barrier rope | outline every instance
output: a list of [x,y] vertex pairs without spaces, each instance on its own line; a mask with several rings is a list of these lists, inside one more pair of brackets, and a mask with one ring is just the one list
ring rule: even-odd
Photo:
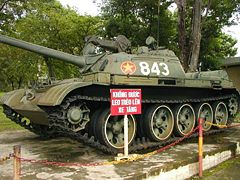
[[221,128],[226,128],[239,127],[240,125],[240,123],[232,125],[223,125],[209,122],[205,121],[205,123],[210,125],[213,126]]
[[227,128],[229,126],[225,125],[217,124],[206,121],[205,122],[205,123],[210,125],[213,126],[220,128]]
[[[63,166],[67,167],[66,166],[70,167],[72,166],[81,167],[98,166],[109,165],[113,165],[117,164],[130,162],[133,161],[137,161],[137,160],[146,158],[161,152],[165,151],[165,150],[177,145],[185,139],[189,137],[199,129],[199,125],[190,132],[190,133],[178,139],[174,142],[157,150],[144,154],[137,154],[132,157],[133,158],[127,159],[123,159],[119,161],[115,160],[106,162],[88,163],[72,163],[66,162],[68,163],[62,162],[57,162],[45,160],[41,160],[29,159],[15,156],[14,154],[10,154],[9,157],[14,157],[18,159],[23,162],[34,163],[46,165]],[[240,123],[233,125],[229,126],[216,124],[208,122],[204,122],[210,124],[212,124],[211,125],[223,128],[227,128],[236,127],[240,126]]]
[[170,144],[159,149],[152,152],[141,155],[140,154],[141,158],[145,158],[161,152],[165,151],[165,150],[177,145],[178,144],[183,141],[183,140],[187,138],[197,131],[199,128],[199,126],[198,126],[191,131],[191,132],[184,136],[180,138],[174,142]]
[[15,156],[11,153],[8,155],[0,158],[0,163],[2,163],[8,160],[12,157]]
[[28,159],[14,156],[23,162],[35,163],[40,164],[46,165],[65,166],[75,166],[80,167],[93,166],[112,165],[123,163],[125,163],[133,161],[137,161],[137,160],[146,158],[161,152],[174,146],[178,144],[182,141],[190,136],[194,133],[199,129],[199,126],[198,126],[195,128],[188,134],[183,137],[180,138],[174,142],[170,144],[152,152],[140,155],[139,153],[137,156],[137,154],[133,156],[134,157],[128,159],[124,159],[119,161],[116,160],[107,162],[89,163],[70,163],[58,162],[43,160]]

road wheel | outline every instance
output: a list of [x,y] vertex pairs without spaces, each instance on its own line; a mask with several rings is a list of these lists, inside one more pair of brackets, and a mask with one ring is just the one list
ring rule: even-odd
[[103,110],[101,107],[100,109],[98,109],[94,112],[93,113],[90,118],[90,121],[88,127],[88,131],[89,137],[94,136],[96,138],[97,135],[96,130],[96,126],[97,122],[99,119],[99,117]]
[[208,103],[202,103],[198,104],[195,108],[195,111],[197,115],[197,122],[200,117],[204,118],[203,119],[203,130],[205,131],[209,131],[211,129],[213,121],[213,111],[211,105]]
[[195,126],[195,113],[193,107],[189,104],[181,104],[183,105],[178,105],[174,110],[174,117],[175,121],[174,126],[174,133],[178,136],[184,136],[188,134],[192,131]]
[[169,106],[165,105],[154,105],[150,107],[149,107],[147,111],[146,110],[145,115],[143,119],[143,127],[145,130],[147,137],[155,141],[161,141],[165,140],[170,137],[170,136],[172,133],[174,125],[174,119],[173,114]]
[[226,125],[227,123],[228,118],[228,114],[227,105],[226,107],[225,103],[221,102],[216,102],[213,104],[214,116],[214,123],[218,125]]
[[[124,116],[111,116],[110,113],[109,109],[106,109],[100,114],[99,119],[96,124],[96,131],[97,137],[101,143],[102,143],[113,149],[122,149],[124,146]],[[135,119],[132,115],[128,115],[128,136],[129,144],[131,143],[134,138],[136,134],[136,124]]]

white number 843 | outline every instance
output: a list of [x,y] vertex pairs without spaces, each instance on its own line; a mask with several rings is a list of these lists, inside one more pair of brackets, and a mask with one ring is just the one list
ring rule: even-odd
[[[161,63],[154,62],[152,65],[152,66],[151,68],[147,62],[140,62],[139,65],[141,69],[142,70],[140,70],[143,75],[149,75],[151,73],[155,73],[157,75],[161,75],[168,76],[170,73],[169,69],[167,64],[161,62]],[[161,68],[161,72],[160,70]]]

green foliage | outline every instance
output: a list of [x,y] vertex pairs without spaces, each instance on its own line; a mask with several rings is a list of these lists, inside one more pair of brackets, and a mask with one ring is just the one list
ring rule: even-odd
[[15,27],[14,26],[16,21],[20,19],[26,17],[24,16],[30,12],[36,11],[37,7],[47,2],[50,3],[50,2],[54,2],[56,0],[1,0],[0,3],[0,30],[3,32],[13,32],[15,31]]
[[[235,157],[223,162],[223,163],[220,164],[215,167],[208,170],[203,173],[204,176],[203,177],[207,179],[211,179],[211,177],[215,178],[217,173],[217,175],[221,175],[222,174],[225,178],[222,178],[224,179],[226,178],[229,179],[233,178],[234,180],[234,177],[229,177],[226,175],[226,171],[227,172],[231,173],[231,171],[238,168],[235,168],[236,166],[239,167],[240,161],[240,156],[238,155],[239,156],[235,156]],[[195,179],[197,178],[192,178]],[[236,174],[238,174],[237,172]]]
[[[103,28],[102,22],[99,17],[83,16],[78,15],[76,11],[69,8],[64,8],[58,1],[52,0],[48,1],[32,0],[26,5],[25,15],[20,18],[15,19],[14,23],[10,25],[14,31],[5,31],[4,33],[10,36],[30,42],[62,51],[72,54],[80,55],[84,44],[84,37],[88,35],[99,34]],[[19,88],[25,84],[25,86],[30,79],[37,79],[37,75],[43,76],[47,76],[47,67],[44,58],[33,53],[0,44],[0,59],[1,67],[3,70],[0,74],[0,81],[5,90],[10,88],[15,89]],[[51,63],[53,65],[54,73],[57,79],[62,79],[75,77],[79,75],[79,71],[77,67],[57,60],[52,60]],[[38,66],[41,65],[41,73],[39,72]]]
[[[158,4],[160,1],[159,12],[160,21],[159,26],[159,34],[160,40],[159,45],[168,47],[174,51],[178,55],[179,55],[177,28],[177,18],[176,11],[173,15],[167,8],[174,2],[167,0],[112,0],[103,0],[102,13],[106,21],[106,36],[113,37],[119,34],[123,34],[133,41],[133,45],[144,45],[146,37],[150,35],[157,39],[158,13]],[[233,24],[233,14],[239,10],[240,0],[225,0],[220,2],[216,0],[208,1],[209,0],[204,0],[202,23],[202,36],[200,54],[200,59],[203,63],[203,69],[216,69],[220,68],[219,59],[236,55],[236,50],[233,46],[235,45],[236,41],[229,36],[223,33],[222,29],[224,26]],[[193,12],[192,12],[194,0],[187,0],[185,25],[186,29],[187,53],[190,53],[189,45],[190,38],[192,31],[192,22]],[[188,58],[189,54],[186,55]],[[207,3],[211,2],[211,4]]]
[[[81,16],[74,10],[70,8],[65,8],[56,0],[4,0],[0,2],[0,33],[4,34],[58,50],[73,54],[80,55],[84,44],[84,37],[88,35],[100,35],[111,38],[120,34],[126,35],[132,42],[133,46],[145,45],[145,39],[150,35],[157,39],[159,34],[159,45],[172,49],[177,55],[179,54],[177,28],[177,17],[176,13],[171,13],[168,9],[173,2],[168,0],[103,0],[102,13],[102,17]],[[236,49],[232,47],[236,44],[236,40],[221,32],[223,27],[234,23],[232,17],[235,12],[239,12],[240,0],[224,0],[220,2],[216,0],[209,1],[204,0],[202,30],[202,36],[200,54],[200,58],[203,63],[203,69],[218,69],[220,65],[219,60],[236,54]],[[37,76],[44,76],[48,74],[48,67],[44,58],[33,53],[30,53],[20,49],[14,48],[0,44],[0,64],[1,68],[0,75],[0,88],[5,90],[16,89],[25,86],[29,80],[37,79]],[[78,68],[63,62],[51,60],[56,78],[61,79],[76,77],[79,73]],[[195,0],[187,0],[186,17],[186,30],[187,38],[191,35],[192,7]],[[207,16],[204,15],[208,6],[208,2],[211,2]],[[159,18],[159,33],[157,36],[158,28],[158,16]],[[41,74],[39,71],[38,65],[41,65]],[[189,38],[185,40],[189,42]]]
[[[32,13],[28,15],[24,18],[19,21],[16,25],[17,34],[19,34],[18,38],[47,47],[73,54],[77,54],[80,55],[84,44],[84,37],[87,35],[96,33],[96,26],[90,27],[94,24],[98,24],[97,18],[95,18],[80,16],[73,10],[69,9],[64,9],[60,4],[56,3],[57,4],[46,4],[45,3],[43,7],[39,7],[39,11]],[[78,68],[68,64],[54,60],[52,62],[56,76],[59,79],[70,78],[78,75]]]
[[[202,28],[201,35],[200,54],[199,58],[202,63],[203,70],[214,70],[220,68],[220,60],[221,60],[227,57],[236,55],[237,49],[233,46],[238,42],[228,35],[222,32],[222,28],[225,26],[234,24],[233,14],[239,10],[240,4],[240,0],[225,0],[221,1],[215,0],[208,1],[208,0],[203,1],[204,4],[202,8],[203,13],[202,14],[202,20],[201,24]],[[191,23],[193,0],[187,1],[186,26],[187,36],[190,37],[191,33]],[[189,39],[187,39],[187,44],[189,44]],[[189,47],[186,48],[189,49]],[[187,51],[190,52],[190,50]]]
[[239,10],[240,4],[240,0],[224,0],[220,2],[216,0],[212,0],[212,1],[208,15],[203,19],[202,30],[202,36],[201,47],[200,58],[203,63],[203,70],[210,69],[212,70],[220,68],[220,60],[231,56],[235,56],[238,50],[233,46],[238,42],[230,36],[222,32],[222,28],[225,26],[234,24],[233,14]]
[[234,120],[234,122],[236,122],[240,123],[240,114],[239,112]]
[[0,30],[3,31],[10,31],[11,29],[10,23],[11,24],[15,22],[16,18],[20,18],[23,13],[24,9],[24,4],[27,3],[27,0],[12,0],[11,2],[8,0],[2,0],[0,3]]
[[27,82],[33,78],[37,72],[37,68],[36,63],[37,65],[37,58],[35,54],[27,55],[31,53],[26,53],[20,50],[21,49],[14,48],[4,45],[0,45],[0,50],[1,48],[0,55],[1,59],[0,57],[1,70],[0,75],[1,73],[0,80],[3,85],[2,89],[5,90],[16,89],[20,88],[23,84],[27,84]]
[[201,51],[200,58],[203,63],[202,65],[202,69],[205,70],[215,70],[220,68],[221,63],[220,63],[222,59],[236,55],[237,51],[237,49],[232,47],[238,42],[235,40],[230,36],[223,33],[218,33],[220,34],[216,37],[214,37],[207,39],[208,38],[203,38],[201,47]]
[[[158,0],[137,0],[139,1],[133,0],[124,1],[122,0],[105,0],[102,9],[103,15],[106,21],[106,30],[105,35],[109,37],[113,37],[119,34],[122,34],[129,38],[134,46],[139,45],[145,45],[145,39],[150,35],[157,39],[158,13]],[[160,7],[159,14],[159,40],[160,45],[165,46],[169,46],[169,42],[173,41],[172,40],[172,36],[176,33],[175,21],[174,17],[167,8],[169,3],[163,3]]]

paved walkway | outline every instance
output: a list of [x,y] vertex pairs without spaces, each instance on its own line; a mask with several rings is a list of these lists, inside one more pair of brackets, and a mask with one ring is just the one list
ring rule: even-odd
[[[187,164],[196,162],[198,155],[198,148],[197,139],[193,139],[176,146],[159,154],[137,161],[124,164],[99,166],[93,167],[58,167],[50,165],[33,164],[24,162],[22,165],[22,178],[27,179],[80,179],[139,179],[155,177],[157,175],[162,171],[167,171]],[[22,145],[22,157],[31,159],[67,162],[92,163],[111,161],[113,157],[100,152],[92,148],[86,146],[78,142],[65,138],[60,138],[49,140],[41,140],[36,135],[24,130],[22,131],[15,131],[0,133],[0,157],[6,155],[11,152],[14,145]],[[221,134],[213,135],[204,138],[204,154],[210,154],[224,150],[232,145],[236,142],[240,142],[240,126],[227,131]],[[0,164],[0,179],[12,179],[12,160],[8,160],[7,162]],[[231,171],[239,171],[239,166]],[[221,177],[221,173],[217,177]]]

